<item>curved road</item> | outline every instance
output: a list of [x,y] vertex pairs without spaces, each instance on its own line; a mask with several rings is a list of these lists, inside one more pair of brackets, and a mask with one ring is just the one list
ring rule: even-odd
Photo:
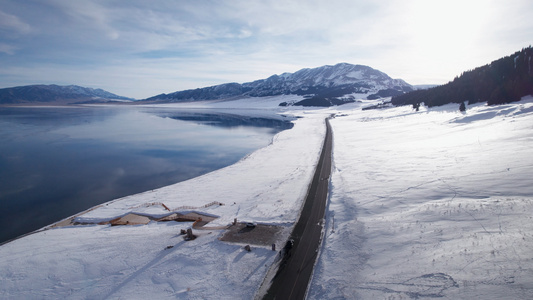
[[325,210],[329,188],[329,177],[331,172],[332,144],[332,137],[330,124],[327,118],[326,123],[327,131],[321,155],[301,213],[300,218],[294,228],[290,238],[295,242],[290,250],[286,250],[281,262],[278,270],[267,293],[263,299],[305,299],[308,284],[311,277],[321,241]]

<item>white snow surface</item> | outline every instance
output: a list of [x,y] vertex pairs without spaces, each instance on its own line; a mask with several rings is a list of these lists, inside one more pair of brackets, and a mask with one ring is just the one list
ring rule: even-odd
[[[282,96],[179,104],[173,106],[254,115],[297,116],[294,128],[277,134],[270,145],[255,152],[233,165],[193,179],[163,188],[115,200],[77,217],[77,221],[96,222],[133,212],[156,216],[168,213],[160,206],[142,207],[144,203],[161,202],[172,209],[193,210],[220,216],[208,226],[228,225],[234,219],[280,225],[290,229],[296,220],[317,162],[325,131],[324,118],[335,112],[337,117],[331,121],[334,137],[334,160],[323,242],[308,293],[308,299],[533,299],[533,186],[530,181],[533,176],[533,96],[516,103],[498,106],[472,105],[462,114],[456,104],[413,112],[411,106],[362,111],[361,107],[378,101],[369,101],[325,109],[278,107],[278,103],[298,100],[292,96]],[[151,222],[147,225],[125,226],[93,225],[73,226],[44,230],[0,246],[0,299],[146,299],[252,299],[277,255],[267,247],[252,246],[252,252],[243,251],[243,246],[219,241],[222,230],[196,230],[197,240],[186,242],[177,234],[191,223]],[[219,201],[226,205],[192,209],[213,201]],[[289,229],[277,241],[278,249],[283,245]]]
[[520,102],[497,106],[473,105],[463,114],[458,111],[458,103],[415,112],[409,107],[362,111],[343,111],[331,122],[334,134],[334,164],[324,241],[308,295],[310,299],[533,299],[533,156],[533,97],[527,97]]

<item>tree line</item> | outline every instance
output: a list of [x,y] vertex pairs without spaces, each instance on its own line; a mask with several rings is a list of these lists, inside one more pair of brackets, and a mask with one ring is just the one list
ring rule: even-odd
[[429,107],[442,105],[450,103],[461,103],[466,102],[469,104],[480,102],[486,102],[491,105],[508,103],[518,101],[524,96],[533,95],[533,48],[530,46],[509,56],[497,60],[487,65],[471,70],[464,72],[452,81],[446,84],[425,90],[419,90],[396,96],[391,99],[392,104],[397,106],[402,105],[409,105],[418,106],[422,103]]

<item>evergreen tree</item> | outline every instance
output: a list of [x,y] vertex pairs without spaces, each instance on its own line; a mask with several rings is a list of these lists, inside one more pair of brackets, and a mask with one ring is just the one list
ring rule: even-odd
[[427,107],[438,106],[450,103],[460,103],[467,102],[471,104],[479,102],[486,102],[490,105],[500,104],[518,101],[524,96],[533,94],[533,49],[531,46],[511,55],[492,62],[492,63],[475,69],[464,72],[449,83],[426,90],[418,90],[401,95],[393,97],[391,101],[393,105],[407,105],[411,104],[415,109],[415,104],[424,102]]

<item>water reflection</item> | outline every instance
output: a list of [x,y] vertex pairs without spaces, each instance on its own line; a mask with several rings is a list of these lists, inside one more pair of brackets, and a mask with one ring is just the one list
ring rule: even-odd
[[182,112],[178,114],[170,114],[166,116],[173,119],[187,121],[191,121],[199,124],[231,128],[243,126],[249,126],[266,128],[270,128],[274,130],[283,130],[293,128],[293,123],[288,121],[269,118],[254,117],[226,114],[208,114],[188,113]]
[[230,115],[202,114],[162,109],[96,107],[92,108],[0,108],[0,215],[0,225],[3,229],[0,233],[0,242],[46,225],[90,207],[119,197],[160,187],[188,179],[234,163],[249,153],[268,144],[275,133],[291,127],[290,123],[281,121]]

